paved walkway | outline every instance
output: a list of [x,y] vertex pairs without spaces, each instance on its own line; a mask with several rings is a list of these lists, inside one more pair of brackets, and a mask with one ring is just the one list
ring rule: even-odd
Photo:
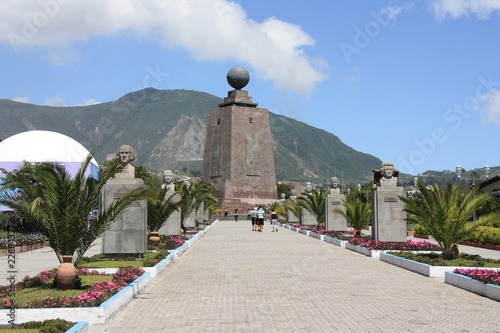
[[244,220],[240,222],[222,221],[218,223],[132,301],[108,320],[105,325],[92,325],[88,332],[344,332],[500,332],[500,303],[443,283],[443,279],[429,278],[283,228],[275,234],[267,223],[263,233],[252,232],[249,221]]

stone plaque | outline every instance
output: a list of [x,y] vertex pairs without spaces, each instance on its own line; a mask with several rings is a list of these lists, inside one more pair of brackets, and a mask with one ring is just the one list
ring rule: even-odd
[[218,136],[215,136],[213,152],[212,157],[212,164],[211,177],[215,178],[216,177],[220,177],[221,161],[221,144],[222,136],[220,135],[216,135]]
[[395,197],[384,197],[384,202],[397,202],[397,198]]
[[261,176],[260,167],[260,162],[259,153],[258,146],[259,148],[258,138],[256,134],[250,134],[246,136],[246,170],[248,176]]
[[335,206],[338,206],[342,204],[340,201],[332,201],[331,204]]

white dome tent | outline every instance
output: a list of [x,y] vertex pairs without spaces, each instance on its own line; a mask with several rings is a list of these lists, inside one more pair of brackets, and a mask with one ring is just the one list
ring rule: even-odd
[[[22,166],[23,161],[34,163],[37,162],[57,162],[63,164],[68,172],[74,176],[89,153],[89,152],[83,145],[71,138],[65,135],[56,132],[35,130],[21,133],[12,136],[0,142],[0,167],[7,171],[11,171]],[[94,157],[90,164],[90,168],[87,168],[85,175],[98,180],[99,167]],[[0,205],[0,211],[5,210],[11,210],[6,207]],[[0,178],[3,174],[0,170]]]

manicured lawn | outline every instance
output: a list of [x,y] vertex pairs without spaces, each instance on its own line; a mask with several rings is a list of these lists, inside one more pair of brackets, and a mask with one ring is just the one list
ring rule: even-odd
[[77,267],[78,268],[116,268],[120,266],[126,266],[130,265],[136,267],[151,267],[169,254],[167,250],[159,250],[155,252],[148,252],[143,255],[144,259],[131,260],[134,258],[118,259],[104,259],[102,255],[98,255],[90,258],[82,258]]
[[406,252],[392,252],[391,255],[399,256],[408,259],[423,263],[434,266],[444,266],[467,267],[500,267],[500,260],[488,259],[484,259],[477,255],[472,255],[461,253],[457,259],[451,260],[443,260],[440,253],[415,254]]
[[80,276],[82,283],[81,289],[73,289],[64,291],[54,288],[50,288],[50,283],[47,283],[41,286],[37,287],[27,288],[17,291],[15,295],[16,303],[19,304],[26,304],[34,302],[37,300],[43,299],[46,297],[51,297],[55,298],[63,296],[69,297],[76,296],[81,294],[85,291],[91,289],[91,285],[97,282],[106,281],[104,280],[111,281],[112,277],[111,275],[90,275],[86,276]]
[[97,261],[86,263],[82,263],[80,262],[77,267],[78,268],[115,268],[121,266],[126,266],[131,265],[137,267],[143,267],[145,262],[144,260],[131,261],[127,260],[105,260],[103,261]]

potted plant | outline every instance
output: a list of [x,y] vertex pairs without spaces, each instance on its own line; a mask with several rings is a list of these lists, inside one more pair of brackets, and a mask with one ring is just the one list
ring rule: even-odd
[[159,231],[171,214],[179,208],[179,202],[174,202],[173,199],[176,194],[175,192],[169,193],[167,187],[164,188],[151,186],[150,189],[152,193],[153,200],[148,201],[148,210],[147,214],[148,230],[150,235],[149,239],[152,244],[156,245],[160,243]]

